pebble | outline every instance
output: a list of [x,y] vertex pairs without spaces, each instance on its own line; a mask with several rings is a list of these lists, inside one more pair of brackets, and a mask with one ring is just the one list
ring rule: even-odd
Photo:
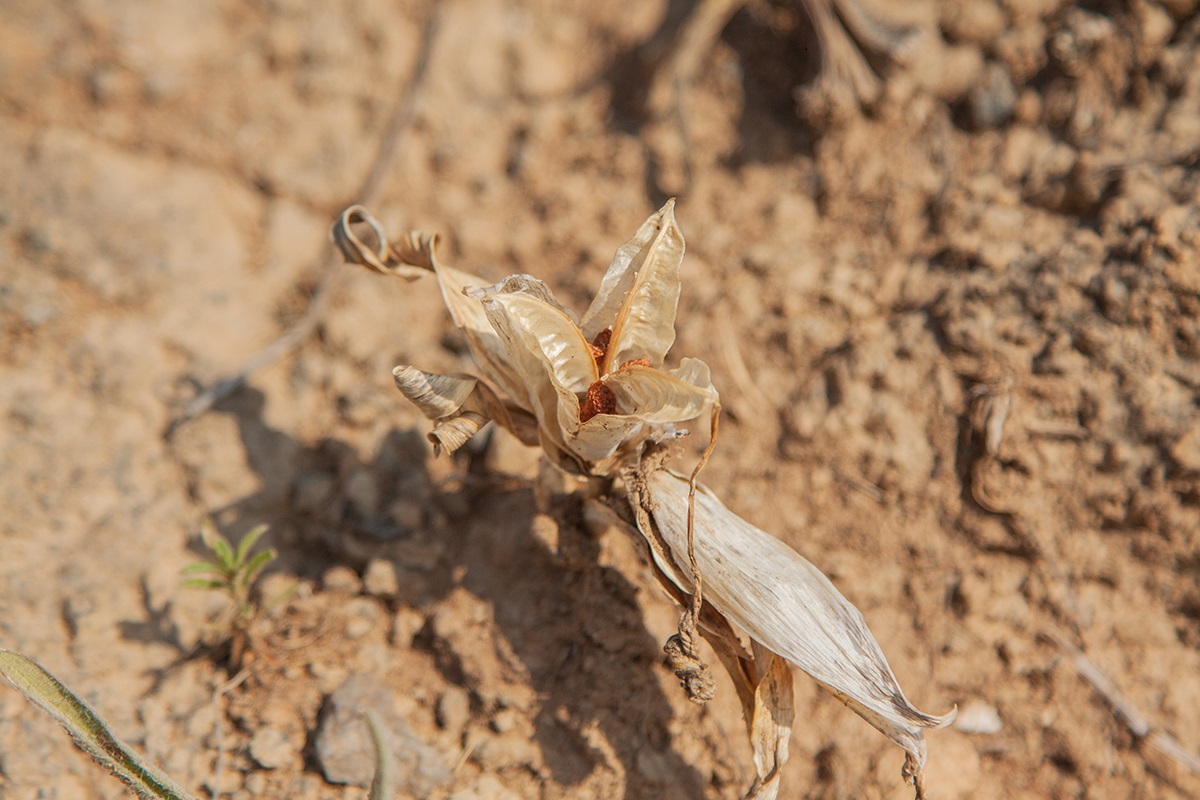
[[335,565],[327,569],[322,576],[322,588],[327,591],[336,593],[357,595],[361,592],[362,583],[357,573],[349,567],[342,565]]
[[1011,118],[1016,100],[1016,91],[1011,78],[1003,65],[996,63],[986,65],[979,79],[968,95],[968,107],[972,122],[976,128],[984,129],[999,128]]
[[368,595],[385,598],[393,598],[398,594],[400,586],[395,565],[392,561],[385,559],[372,559],[368,564],[363,576],[363,588]]
[[497,771],[509,768],[522,767],[536,764],[539,754],[536,744],[524,735],[509,734],[485,738],[479,743],[473,754],[473,758],[479,765],[488,770]]
[[464,728],[470,717],[470,700],[468,692],[460,687],[454,686],[448,689],[439,697],[435,711],[437,723],[442,729],[454,732],[460,731]]
[[987,735],[999,733],[1003,728],[1003,723],[996,708],[983,702],[974,700],[966,703],[960,709],[954,724],[955,728],[965,733]]
[[410,607],[400,607],[393,616],[390,640],[395,647],[410,648],[416,636],[425,625],[425,617],[418,611]]
[[1170,456],[1181,468],[1190,473],[1200,473],[1200,421],[1198,421],[1181,437],[1174,443],[1170,450]]
[[347,638],[353,640],[360,639],[368,634],[378,623],[380,616],[380,610],[376,601],[365,597],[357,597],[348,601],[343,608],[346,618],[344,631]]
[[495,732],[503,734],[512,732],[517,726],[519,722],[519,717],[512,709],[503,709],[495,713],[489,725]]
[[396,793],[424,797],[453,780],[453,773],[446,757],[416,737],[409,725],[396,709],[395,697],[388,687],[371,675],[351,675],[328,699],[315,740],[316,759],[327,782],[367,787],[375,774],[375,750],[363,712],[368,708],[377,714],[386,736],[385,748],[392,758],[392,788]]
[[254,761],[266,769],[275,769],[287,766],[295,761],[299,753],[299,747],[285,734],[277,728],[271,727],[266,727],[255,732],[249,743],[249,752]]

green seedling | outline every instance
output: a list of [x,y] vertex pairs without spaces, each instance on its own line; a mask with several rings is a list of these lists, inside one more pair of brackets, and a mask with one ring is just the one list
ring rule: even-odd
[[261,572],[278,554],[272,547],[251,555],[252,549],[267,530],[267,525],[257,526],[242,537],[236,548],[218,533],[211,520],[206,520],[201,529],[201,537],[213,559],[194,563],[184,568],[183,574],[188,577],[184,582],[184,587],[214,590],[227,594],[231,602],[226,628],[229,645],[230,664],[239,669],[248,643],[250,627],[262,609],[253,597],[252,587]]

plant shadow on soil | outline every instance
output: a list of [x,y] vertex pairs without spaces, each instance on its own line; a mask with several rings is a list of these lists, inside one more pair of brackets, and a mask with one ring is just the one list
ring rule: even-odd
[[[533,487],[528,481],[482,474],[464,461],[452,484],[435,485],[427,470],[428,447],[421,432],[396,429],[383,438],[372,459],[364,462],[350,444],[330,438],[306,445],[263,422],[263,394],[247,387],[214,410],[234,417],[250,464],[262,482],[261,489],[214,513],[232,539],[261,522],[272,526],[266,541],[280,551],[272,568],[312,580],[337,563],[361,571],[370,559],[390,559],[400,578],[400,591],[389,607],[415,607],[427,621],[411,645],[430,653],[446,681],[467,689],[476,715],[488,705],[483,684],[524,683],[535,697],[528,711],[549,778],[561,785],[577,785],[616,757],[621,763],[626,797],[699,797],[705,795],[705,778],[672,749],[673,710],[659,683],[665,666],[660,643],[645,629],[636,586],[616,568],[599,564],[600,543],[583,528],[575,499],[561,498],[556,548],[534,532],[537,513]],[[464,589],[492,610],[490,625],[451,639],[441,638],[430,620],[451,594]],[[346,496],[354,482],[378,487],[377,507]],[[420,530],[396,523],[396,505],[422,510]],[[589,743],[597,730],[612,752],[606,755]],[[501,650],[516,656],[520,665],[496,657]]]
[[[798,7],[770,20],[745,8],[738,9],[725,24],[717,39],[732,51],[736,89],[740,93],[736,151],[721,159],[728,169],[744,163],[780,163],[800,153],[812,157],[820,132],[798,122],[795,89],[814,83],[821,67],[816,35],[804,13]],[[663,57],[698,6],[686,0],[671,0],[658,29],[644,41],[616,53],[600,73],[601,80],[609,86],[611,98],[609,116],[614,129],[645,140],[646,129],[655,123],[648,98]],[[663,184],[664,172],[670,171],[663,155],[647,145],[646,194],[652,205],[661,205],[670,197],[687,195],[687,186],[667,188]],[[684,130],[703,123],[690,118],[686,107],[690,87],[684,87],[669,111],[679,148],[688,152],[690,135]],[[702,55],[696,81],[720,68],[712,50]],[[665,157],[667,161],[693,156],[678,153]]]

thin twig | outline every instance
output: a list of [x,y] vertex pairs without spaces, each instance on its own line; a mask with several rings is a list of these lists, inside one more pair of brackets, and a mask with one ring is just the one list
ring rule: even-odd
[[[165,433],[168,438],[183,424],[202,415],[243,386],[252,374],[276,362],[296,349],[313,334],[328,308],[343,271],[339,268],[343,260],[335,247],[328,243],[321,256],[320,281],[303,316],[275,340],[248,358],[236,372],[215,382],[211,387],[197,395],[169,425]],[[417,107],[426,79],[439,23],[440,4],[434,0],[429,6],[412,75],[405,85],[400,99],[382,136],[377,154],[358,195],[361,203],[369,205],[376,201],[386,179],[393,170],[403,137],[415,120]]]
[[692,611],[693,620],[699,622],[703,599],[702,594],[702,578],[694,551],[694,533],[695,499],[698,475],[707,463],[716,445],[718,437],[720,406],[719,401],[714,401],[711,419],[710,440],[691,474],[689,481],[689,487],[687,517],[687,549],[693,584]]
[[1195,774],[1200,775],[1200,758],[1188,751],[1175,739],[1165,732],[1152,726],[1134,705],[1117,688],[1107,675],[1076,646],[1055,630],[1044,631],[1043,636],[1059,647],[1071,660],[1076,671],[1112,708],[1116,717],[1124,724],[1136,740],[1145,742],[1151,748],[1174,760]]

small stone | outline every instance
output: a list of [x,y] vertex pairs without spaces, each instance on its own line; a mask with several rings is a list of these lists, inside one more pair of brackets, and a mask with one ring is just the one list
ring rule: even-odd
[[396,612],[393,618],[390,640],[393,645],[404,648],[410,648],[416,636],[425,625],[425,616],[411,607],[401,607]]
[[259,771],[253,771],[246,775],[243,786],[244,790],[248,792],[251,797],[261,797],[265,796],[270,786],[271,780],[265,772]]
[[470,717],[470,700],[468,692],[460,687],[455,686],[449,688],[439,697],[435,711],[437,723],[442,729],[454,732],[460,731],[464,728]]
[[964,733],[987,735],[999,733],[1003,728],[1003,723],[996,708],[980,701],[974,700],[968,702],[961,708],[953,726]]
[[379,620],[380,611],[376,602],[368,598],[358,597],[347,602],[344,609],[346,619],[344,632],[347,638],[353,640],[360,639],[368,634],[375,626]]
[[1190,473],[1200,472],[1200,422],[1196,422],[1180,439],[1178,439],[1170,449],[1170,456],[1181,468]]
[[316,737],[315,754],[319,765],[328,782],[366,787],[372,780],[376,770],[374,747],[364,715],[366,709],[376,712],[385,732],[385,748],[392,758],[393,789],[398,793],[424,797],[453,780],[453,774],[445,756],[416,737],[410,726],[396,710],[395,698],[389,689],[375,678],[365,675],[352,675],[328,699]]
[[287,766],[295,761],[300,749],[279,729],[272,727],[267,727],[259,730],[253,735],[249,743],[249,752],[254,761],[266,769],[277,769]]
[[396,596],[399,591],[399,581],[394,563],[385,559],[373,559],[368,564],[363,577],[363,588],[367,594],[376,597],[391,598]]
[[350,594],[355,595],[359,594],[362,588],[362,583],[357,573],[353,570],[343,565],[336,565],[327,569],[322,576],[322,586],[324,590],[341,594]]
[[978,129],[989,129],[1001,127],[1011,118],[1016,99],[1016,91],[1011,78],[1002,64],[990,63],[984,69],[979,80],[968,95],[968,107],[972,122]]
[[512,709],[503,709],[495,713],[490,723],[490,727],[495,731],[502,734],[512,732],[517,726],[519,722],[519,717]]
[[349,671],[341,664],[322,661],[314,661],[308,665],[309,674],[316,680],[318,689],[325,692],[330,691],[345,681]]
[[484,768],[493,771],[498,771],[503,769],[524,767],[535,764],[539,754],[537,746],[527,736],[510,734],[486,738],[479,743],[473,755],[474,760]]
[[362,517],[374,517],[378,511],[380,503],[380,493],[378,483],[374,475],[367,468],[360,468],[352,472],[346,481],[344,491],[352,507]]
[[[550,553],[557,553],[559,549],[559,525],[553,517],[545,514],[538,514],[533,517],[530,528],[531,535],[537,541]],[[587,507],[585,505],[585,516]]]

